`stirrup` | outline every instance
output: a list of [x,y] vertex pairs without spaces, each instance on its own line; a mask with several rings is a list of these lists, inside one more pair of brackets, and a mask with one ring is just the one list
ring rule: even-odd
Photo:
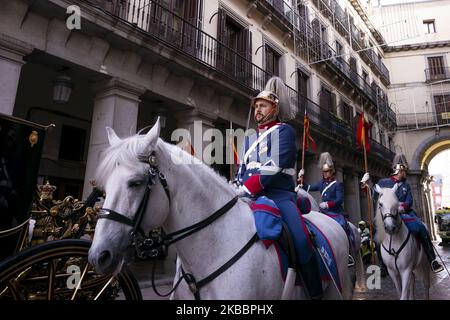
[[436,260],[433,260],[430,265],[431,269],[434,273],[436,273],[440,272],[444,270],[443,266]]
[[348,267],[352,267],[351,266],[355,265],[355,261],[353,257],[351,257],[353,256],[349,254],[348,257],[349,261],[348,259]]

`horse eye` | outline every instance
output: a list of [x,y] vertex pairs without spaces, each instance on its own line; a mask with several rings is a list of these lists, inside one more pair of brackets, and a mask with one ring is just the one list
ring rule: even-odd
[[142,185],[143,183],[143,181],[141,180],[133,180],[128,182],[128,187],[132,188],[133,187],[138,187]]

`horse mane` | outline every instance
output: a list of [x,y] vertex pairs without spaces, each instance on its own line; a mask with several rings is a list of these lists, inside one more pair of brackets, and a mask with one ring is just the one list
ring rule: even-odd
[[[97,168],[95,176],[96,182],[98,186],[104,186],[108,178],[118,165],[124,165],[133,168],[138,168],[144,171],[147,168],[145,164],[139,161],[138,157],[143,156],[148,156],[140,153],[144,141],[145,135],[137,134],[124,139],[106,149],[103,155],[103,158]],[[165,152],[167,159],[160,161],[174,165],[183,165],[187,167],[191,167],[195,165],[196,173],[200,180],[205,179],[211,179],[219,185],[226,186],[231,192],[231,188],[225,178],[221,176],[210,167],[177,146],[168,143],[159,138],[156,145],[156,154],[165,157],[157,151]],[[175,158],[177,163],[172,163]]]

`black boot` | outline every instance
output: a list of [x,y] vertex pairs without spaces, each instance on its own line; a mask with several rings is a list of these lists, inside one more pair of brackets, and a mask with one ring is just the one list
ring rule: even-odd
[[428,236],[426,237],[420,236],[420,241],[424,250],[431,267],[432,271],[436,273],[442,271],[443,269],[442,265],[436,260],[436,256],[434,252],[434,248],[430,238]]
[[315,253],[311,257],[308,262],[304,264],[300,264],[298,268],[300,272],[302,279],[311,299],[314,300],[318,300],[322,299],[323,294],[322,283],[320,274],[319,265]]

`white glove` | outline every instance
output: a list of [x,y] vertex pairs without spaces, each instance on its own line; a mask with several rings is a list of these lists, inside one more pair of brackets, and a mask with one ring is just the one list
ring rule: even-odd
[[366,183],[370,180],[370,176],[369,173],[366,172],[362,178],[361,181],[361,183],[365,184]]
[[245,186],[238,186],[240,187],[236,189],[236,194],[238,197],[242,197],[251,196],[251,194]]
[[404,205],[403,207],[401,203],[398,208],[398,213],[404,213],[405,211]]
[[328,203],[326,202],[321,202],[319,205],[320,208],[323,209],[328,209]]
[[304,169],[301,169],[298,174],[298,178],[300,179],[303,175],[304,177]]

